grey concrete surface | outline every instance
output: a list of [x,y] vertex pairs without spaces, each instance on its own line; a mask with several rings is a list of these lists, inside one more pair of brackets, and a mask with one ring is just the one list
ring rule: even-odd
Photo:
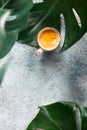
[[73,101],[78,103],[87,105],[87,34],[85,34],[85,36],[76,44],[68,50],[63,53],[58,53],[57,49],[55,52],[49,54],[45,53],[42,55],[38,57],[35,54],[36,49],[25,45],[16,43],[9,54],[3,59],[0,61],[0,65],[2,65],[8,58],[13,57],[4,77],[4,79],[0,88],[0,130],[25,130],[29,122],[34,118],[38,111],[38,106],[44,105],[55,102],[60,101]]

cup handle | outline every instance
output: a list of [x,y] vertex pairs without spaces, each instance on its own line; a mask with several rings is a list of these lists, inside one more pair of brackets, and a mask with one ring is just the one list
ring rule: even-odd
[[36,52],[37,57],[38,56],[41,55],[44,51],[42,48],[39,48]]

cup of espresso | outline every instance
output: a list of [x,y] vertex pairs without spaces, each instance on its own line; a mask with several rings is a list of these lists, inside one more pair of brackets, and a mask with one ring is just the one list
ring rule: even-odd
[[58,46],[59,48],[60,42],[60,35],[58,31],[54,28],[50,27],[46,27],[41,30],[40,31],[38,34],[37,39],[38,44],[40,48],[36,51],[36,55],[40,55],[41,54],[45,51],[45,52],[49,52],[55,50]]

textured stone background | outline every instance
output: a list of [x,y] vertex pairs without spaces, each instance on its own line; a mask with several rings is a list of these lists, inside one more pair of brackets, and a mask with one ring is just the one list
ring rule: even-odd
[[[44,105],[55,102],[60,101],[71,101],[79,103],[85,105],[87,105],[87,56],[87,34],[85,34],[83,38],[76,44],[68,50],[63,53],[58,53],[58,49],[54,52],[49,54],[45,53],[42,55],[38,57],[35,54],[36,49],[22,44],[16,43],[9,54],[4,58],[0,61],[0,66],[2,66],[4,62],[5,62],[11,57],[13,57],[4,77],[4,79],[1,86],[0,87],[0,130],[25,130],[29,122],[34,118],[38,111],[38,106]],[[62,36],[64,36],[64,32],[62,29]],[[38,0],[33,0],[38,2],[40,1]]]
[[68,50],[63,53],[58,54],[58,51],[52,52],[54,53],[44,54],[38,57],[35,54],[36,49],[25,45],[16,43],[12,50],[11,51],[5,58],[0,61],[0,65],[2,65],[8,58],[12,57],[12,59],[7,71],[4,77],[4,79],[0,88],[0,130],[25,130],[28,124],[35,116],[38,111],[38,106],[44,105],[58,101],[75,101],[75,102],[87,105],[87,33],[80,41]]

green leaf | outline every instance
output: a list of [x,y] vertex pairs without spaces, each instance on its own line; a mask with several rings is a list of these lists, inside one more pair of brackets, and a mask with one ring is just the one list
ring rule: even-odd
[[0,58],[3,58],[10,50],[14,44],[17,38],[17,32],[15,31],[11,31],[7,32],[5,29],[5,26],[6,20],[10,14],[10,11],[8,10],[0,10]]
[[0,85],[1,85],[4,75],[6,71],[11,60],[10,58],[9,60],[4,63],[0,68]]
[[86,130],[87,128],[87,107],[78,106],[80,107],[79,108],[81,116],[81,124],[82,122],[81,130]]
[[[45,27],[50,26],[55,28],[59,31],[61,31],[60,16],[60,14],[63,14],[65,23],[65,37],[64,44],[62,48],[62,52],[63,51],[67,49],[77,42],[84,34],[87,30],[87,8],[86,10],[87,5],[87,1],[85,0],[54,0],[56,1],[50,0],[44,0],[44,2],[33,5],[35,6],[31,9],[30,14],[29,21],[27,27],[21,31],[20,31],[18,39],[18,41],[29,45],[36,46],[37,48],[37,35],[40,30],[41,29]],[[76,13],[80,18],[79,17],[80,21],[78,24],[78,21],[76,17]]]
[[27,25],[29,13],[29,10],[32,8],[33,4],[32,0],[24,0],[26,1],[20,0],[14,0],[16,1],[9,0],[5,0],[3,1],[4,0],[0,1],[0,8],[1,6],[0,11],[0,58],[3,58],[10,50],[15,43],[15,42],[17,39],[18,35],[18,31]]
[[87,108],[79,105],[75,103],[69,102],[58,102],[56,103],[45,106],[40,107],[40,110],[38,114],[37,115],[29,125],[27,129],[25,130],[40,130],[38,129],[43,130],[78,130],[81,125],[81,130],[86,130],[87,128]]
[[6,23],[6,29],[9,30],[18,30],[22,29],[26,26],[28,22],[29,12],[30,10],[33,6],[33,4],[32,0],[23,0],[25,1],[21,0],[17,0],[13,1],[10,0],[10,1],[5,8],[13,10],[12,11],[12,12],[9,18]]

